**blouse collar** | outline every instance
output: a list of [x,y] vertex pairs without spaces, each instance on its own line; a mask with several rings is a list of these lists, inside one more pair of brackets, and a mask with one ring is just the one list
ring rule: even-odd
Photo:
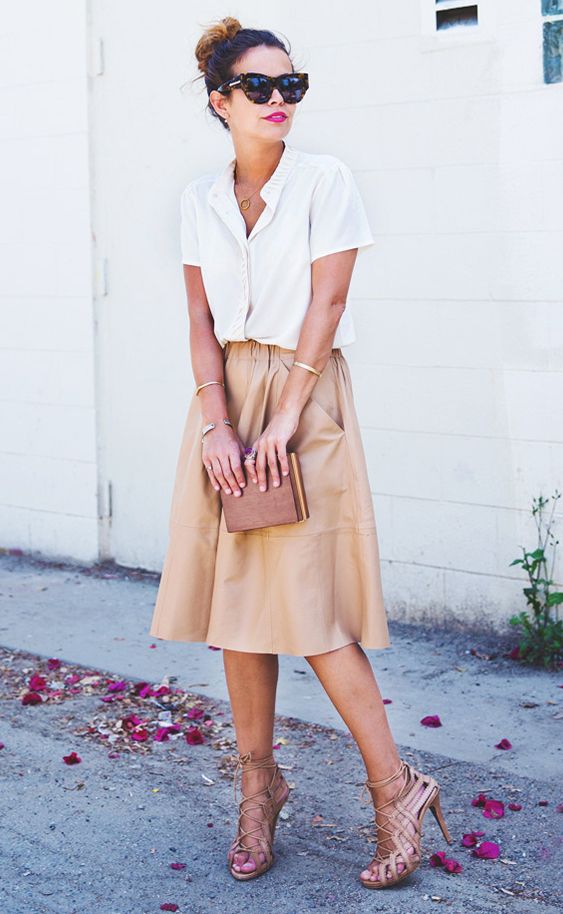
[[[258,193],[263,199],[274,211],[284,185],[294,165],[297,155],[297,150],[291,145],[284,141],[284,150],[276,168],[274,172]],[[218,201],[221,196],[227,198],[230,202],[234,197],[234,170],[236,162],[235,156],[219,174],[209,189],[208,202]]]

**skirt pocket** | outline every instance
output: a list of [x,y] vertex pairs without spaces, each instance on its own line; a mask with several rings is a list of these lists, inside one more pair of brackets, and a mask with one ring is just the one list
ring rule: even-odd
[[[320,378],[316,382],[306,407],[317,413],[320,420],[324,420],[332,430],[341,435],[345,434],[344,412],[341,406],[340,395],[338,388],[337,360],[338,356],[331,355]],[[288,372],[291,368],[294,360],[293,354],[284,354],[280,356],[280,361]]]

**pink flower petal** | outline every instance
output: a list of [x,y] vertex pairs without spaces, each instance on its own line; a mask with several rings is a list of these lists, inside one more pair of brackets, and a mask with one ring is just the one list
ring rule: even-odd
[[458,873],[462,872],[463,866],[456,860],[452,858],[450,859],[446,859],[444,863],[444,869],[451,873]]
[[471,801],[471,805],[476,807],[480,807],[484,806],[487,801],[486,794],[481,793]]
[[484,836],[485,832],[481,831],[473,831],[468,833],[463,834],[461,842],[462,846],[469,847],[475,847],[478,843],[478,838]]
[[175,724],[165,725],[158,727],[154,735],[154,740],[159,742],[168,740],[170,733],[180,732],[181,728]]
[[127,730],[131,730],[137,726],[145,724],[146,722],[134,714],[130,714],[122,719],[122,726]]
[[504,817],[504,802],[491,799],[486,801],[482,813],[485,818],[492,819],[498,819]]
[[197,726],[190,726],[186,732],[185,736],[187,744],[193,745],[203,744],[205,740],[203,735]]
[[203,709],[195,707],[191,707],[187,712],[186,716],[190,719],[197,719],[202,717],[204,713]]
[[48,669],[51,670],[55,670],[59,669],[61,665],[61,661],[57,658],[49,658],[47,662]]
[[383,704],[388,704],[392,703],[392,700],[387,698],[384,698],[383,700],[382,698]]
[[478,847],[473,850],[473,855],[483,859],[495,859],[499,857],[500,849],[498,845],[494,842],[486,841],[488,842],[482,842]]
[[29,687],[30,691],[40,691],[45,690],[47,684],[47,680],[37,672],[30,677],[29,683]]
[[498,744],[495,744],[495,748],[505,750],[507,750],[512,748],[512,744],[510,742],[507,738],[502,738]]
[[139,697],[144,698],[150,697],[153,695],[153,691],[151,685],[147,683],[142,683],[135,686],[134,690]]
[[81,762],[81,759],[74,750],[68,755],[63,757],[64,762],[68,765],[76,764]]
[[169,686],[163,685],[162,685],[155,689],[152,694],[155,696],[160,696],[170,694],[171,690]]
[[160,910],[174,912],[178,911],[178,905],[174,903],[167,902],[160,905]]
[[443,866],[447,858],[446,853],[442,851],[435,853],[431,855],[430,860],[429,858],[430,865],[434,867]]
[[442,725],[439,715],[427,715],[420,720],[420,723],[425,726],[432,727],[441,727]]
[[130,735],[132,740],[142,742],[146,741],[149,737],[148,731],[145,728],[141,728],[130,733]]
[[178,862],[174,862],[170,864],[170,868],[174,869],[175,870],[182,870],[186,868],[187,864]]
[[32,692],[27,691],[22,697],[22,705],[33,705],[44,702],[40,694],[36,692],[30,691]]
[[512,811],[519,811],[523,808],[521,804],[515,803],[513,802],[508,804],[508,808]]
[[124,681],[117,681],[111,682],[107,685],[108,692],[121,691],[127,688],[127,683]]

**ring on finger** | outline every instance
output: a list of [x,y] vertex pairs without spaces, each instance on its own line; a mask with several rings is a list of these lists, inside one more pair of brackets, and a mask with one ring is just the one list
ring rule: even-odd
[[250,447],[244,448],[244,460],[250,462],[255,462],[257,455],[257,449]]

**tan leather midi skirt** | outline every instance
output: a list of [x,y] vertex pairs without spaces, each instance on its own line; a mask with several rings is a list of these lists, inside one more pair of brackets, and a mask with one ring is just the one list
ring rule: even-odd
[[[214,646],[241,651],[306,656],[330,651],[356,641],[366,648],[385,648],[391,646],[382,592],[377,534],[365,457],[354,402],[348,363],[340,349],[335,348],[305,407],[287,448],[298,452],[310,514],[304,522],[233,533],[226,531],[220,497],[210,482],[201,457],[201,406],[194,392],[188,411],[176,469],[169,523],[169,540],[149,634],[167,640],[205,642]],[[253,443],[270,420],[296,352],[253,340],[229,342],[224,349],[227,411],[245,447]]]

